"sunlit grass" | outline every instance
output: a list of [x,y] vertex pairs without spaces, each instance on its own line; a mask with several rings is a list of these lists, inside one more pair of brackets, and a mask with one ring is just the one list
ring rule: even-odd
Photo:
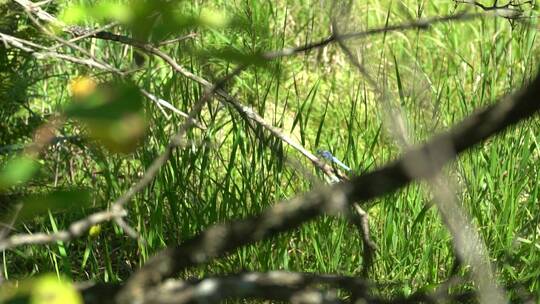
[[[122,281],[157,250],[180,243],[212,224],[256,214],[268,206],[308,191],[317,184],[301,171],[315,172],[306,159],[257,125],[253,129],[233,110],[212,101],[199,118],[209,129],[188,133],[190,145],[176,152],[151,185],[130,203],[128,222],[140,232],[145,243],[131,239],[113,224],[105,224],[99,237],[43,246],[22,247],[4,254],[4,271],[7,278],[17,278],[47,271],[63,273],[77,280],[90,279],[111,282]],[[393,104],[403,109],[413,142],[421,142],[495,99],[516,89],[536,72],[539,56],[535,27],[511,26],[503,19],[487,19],[435,25],[428,30],[391,33],[348,42],[371,74],[391,94]],[[398,155],[399,150],[382,125],[384,108],[373,91],[334,45],[325,49],[278,60],[268,67],[249,69],[226,87],[245,103],[312,151],[320,147],[328,149],[359,173],[371,170]],[[451,176],[458,182],[459,196],[484,238],[502,282],[524,281],[529,290],[538,290],[540,282],[538,179],[538,121],[528,121],[467,153],[452,165]],[[372,235],[379,248],[370,278],[383,282],[401,282],[406,285],[391,291],[397,293],[442,281],[449,276],[454,260],[450,237],[433,208],[424,208],[431,200],[423,185],[412,185],[401,191],[376,200],[370,210]],[[191,273],[197,275],[231,271],[280,269],[321,272],[357,273],[362,267],[361,245],[355,229],[342,218],[324,217],[300,229],[240,250]],[[127,157],[106,154],[95,148],[59,152],[46,157],[51,176],[58,175],[58,184],[91,186],[95,191],[95,207],[89,213],[105,206],[123,193],[160,152],[183,119],[173,115],[168,121],[152,103],[146,108],[151,118],[147,141],[135,154]],[[211,45],[231,43],[240,48],[270,50],[321,39],[329,35],[330,21],[327,7],[313,1],[281,3],[237,1],[215,5],[243,16],[255,26],[233,35],[236,39],[205,31],[188,44]],[[419,17],[449,14],[454,11],[450,1],[361,1],[356,8],[353,20],[345,29],[356,30],[384,26],[387,18],[393,24]],[[201,87],[166,68],[139,72],[136,77],[142,86],[186,112],[201,95]],[[56,65],[54,71],[67,76],[40,81],[33,89],[44,97],[33,104],[37,111],[48,113],[65,102],[68,76],[92,72],[70,65]],[[183,65],[211,81],[231,68],[224,61],[201,62],[185,54],[182,45],[167,48]],[[85,48],[93,45],[100,55],[121,67],[129,58],[120,45],[96,41],[81,43]],[[51,214],[30,229],[50,231],[67,226],[75,216]],[[293,159],[299,160],[304,170],[291,165]],[[165,65],[153,59],[151,68]],[[49,179],[45,186],[54,186]]]

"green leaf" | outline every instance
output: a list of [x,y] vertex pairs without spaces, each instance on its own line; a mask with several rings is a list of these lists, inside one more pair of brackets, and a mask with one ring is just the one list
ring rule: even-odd
[[210,9],[203,9],[198,19],[198,21],[199,25],[208,27],[213,28],[221,28],[226,27],[229,23],[229,19],[226,15],[219,11]]
[[72,283],[64,279],[59,279],[56,275],[51,273],[52,274],[45,274],[35,278],[24,279],[17,284],[3,284],[0,288],[0,303],[13,304],[31,303],[34,304],[62,304],[66,303],[73,304],[83,304],[83,299]]
[[83,7],[79,5],[73,5],[67,7],[60,13],[59,18],[61,20],[65,23],[68,24],[79,24],[86,20],[88,18],[88,14],[87,10]]
[[133,13],[130,7],[123,3],[120,3],[116,1],[100,1],[96,6],[91,9],[91,15],[95,18],[101,20],[110,20],[117,21],[122,23],[126,23],[130,22],[133,18]]
[[31,179],[39,170],[41,166],[39,162],[30,157],[26,156],[21,156],[8,161],[0,170],[0,191],[8,188],[14,186],[24,183]]
[[49,193],[32,195],[23,199],[23,204],[18,216],[18,221],[23,221],[34,218],[35,216],[44,215],[49,209],[53,212],[83,207],[89,204],[91,200],[90,191],[83,189],[71,189],[67,190],[57,190]]
[[84,119],[111,120],[116,120],[121,118],[128,113],[134,113],[142,110],[143,104],[143,97],[138,88],[133,84],[125,82],[114,82],[106,84],[102,84],[92,92],[81,99],[77,99],[65,109],[65,113],[69,118]]
[[133,151],[145,134],[147,124],[143,109],[143,97],[139,89],[133,83],[120,81],[106,84],[101,84],[90,93],[80,98],[74,97],[74,102],[66,108],[64,112],[68,117],[76,120],[82,124],[88,132],[89,137],[94,139],[113,152],[128,153]]
[[133,18],[133,13],[131,8],[125,4],[117,1],[101,1],[94,5],[84,5],[76,4],[67,6],[59,15],[60,20],[68,24],[79,24],[88,21],[95,21],[99,22],[116,21],[123,23],[129,23]]

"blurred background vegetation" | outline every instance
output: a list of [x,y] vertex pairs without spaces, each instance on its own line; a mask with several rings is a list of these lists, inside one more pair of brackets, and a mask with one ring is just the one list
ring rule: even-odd
[[[194,37],[160,47],[187,69],[213,82],[241,63],[255,63],[226,86],[227,91],[310,150],[328,149],[360,175],[396,157],[400,151],[386,131],[382,118],[385,110],[371,88],[336,45],[261,64],[261,52],[318,41],[330,35],[331,16],[347,22],[342,29],[358,31],[428,17],[455,13],[467,8],[452,1],[392,0],[355,1],[350,16],[341,16],[325,1],[114,1],[73,1],[53,1],[42,8],[68,22],[95,29],[115,20],[122,24],[110,30],[154,43],[194,33]],[[112,223],[102,224],[100,233],[69,242],[19,247],[2,253],[2,274],[7,279],[19,279],[53,271],[78,281],[91,279],[106,282],[121,282],[156,251],[183,242],[209,225],[258,213],[266,207],[310,190],[324,180],[307,159],[257,125],[251,126],[232,109],[212,100],[197,118],[207,129],[193,129],[186,134],[190,144],[176,151],[151,185],[130,202],[127,220],[146,242],[134,240]],[[412,141],[421,142],[483,106],[520,87],[536,74],[540,57],[535,8],[527,7],[523,23],[488,17],[470,21],[436,24],[429,29],[389,33],[347,42],[371,75],[395,98],[391,102],[403,109]],[[448,169],[458,183],[459,195],[488,246],[491,259],[503,284],[520,283],[531,292],[540,290],[540,215],[538,175],[538,120],[527,121],[465,154]],[[80,124],[76,115],[67,119],[56,135],[83,136],[82,142],[58,142],[39,155],[40,171],[25,184],[10,187],[0,192],[0,209],[5,215],[28,196],[66,189],[91,189],[91,199],[85,206],[75,199],[68,211],[49,210],[16,225],[16,233],[65,229],[72,221],[105,208],[129,188],[160,153],[185,118],[168,111],[166,116],[151,100],[141,98],[145,120],[144,138],[131,153],[116,153],[101,145],[89,125]],[[448,279],[455,261],[450,238],[435,209],[426,207],[431,199],[421,183],[375,201],[370,209],[372,237],[379,247],[370,279],[391,284],[387,294],[405,294]],[[35,130],[52,116],[66,112],[74,102],[68,88],[76,77],[89,77],[99,83],[117,83],[117,76],[83,66],[51,59],[40,59],[0,43],[0,147],[32,142]],[[361,243],[354,227],[341,218],[325,217],[306,225],[301,229],[240,250],[185,275],[196,276],[244,270],[266,271],[274,269],[355,274],[362,268]],[[188,113],[204,88],[170,69],[163,61],[145,55],[140,69],[134,61],[131,47],[97,39],[83,39],[76,43],[101,60],[119,69],[131,70],[126,93],[135,84]],[[22,9],[9,1],[0,1],[0,32],[49,46],[57,43],[35,28]],[[0,154],[0,164],[6,164],[18,155],[7,150]],[[78,51],[61,46],[61,52],[79,57]],[[305,174],[306,170],[322,178],[316,182]]]

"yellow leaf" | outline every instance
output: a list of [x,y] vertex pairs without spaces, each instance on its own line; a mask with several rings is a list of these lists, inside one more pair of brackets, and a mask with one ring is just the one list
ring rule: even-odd
[[221,12],[215,10],[207,9],[203,9],[200,15],[200,21],[201,25],[206,26],[212,28],[221,28],[226,26],[229,22],[229,21],[228,17]]
[[9,283],[0,286],[0,303],[19,303],[42,304],[82,304],[83,300],[80,294],[71,283],[60,279],[54,274],[47,274],[34,278],[29,278],[15,284]]
[[97,85],[96,81],[92,78],[87,76],[80,76],[75,78],[70,82],[69,86],[69,90],[72,97],[76,99],[81,99],[88,96],[95,91]]
[[65,281],[60,280],[53,274],[48,274],[37,278],[31,293],[31,304],[83,304],[82,298],[73,285]]
[[98,225],[93,225],[89,230],[89,234],[90,238],[96,238],[101,232],[101,225],[97,224]]

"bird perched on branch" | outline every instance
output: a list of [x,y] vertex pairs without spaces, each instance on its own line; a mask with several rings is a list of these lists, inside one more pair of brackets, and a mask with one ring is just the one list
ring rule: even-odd
[[344,180],[349,179],[342,173],[341,173],[339,169],[334,166],[335,165],[339,166],[340,167],[348,173],[349,173],[353,170],[334,156],[332,154],[330,151],[324,150],[319,149],[318,151],[317,149],[317,154],[321,156],[324,159],[332,163],[332,164],[334,171],[335,176],[336,174],[337,180],[332,181],[335,182],[341,182],[339,181]]

